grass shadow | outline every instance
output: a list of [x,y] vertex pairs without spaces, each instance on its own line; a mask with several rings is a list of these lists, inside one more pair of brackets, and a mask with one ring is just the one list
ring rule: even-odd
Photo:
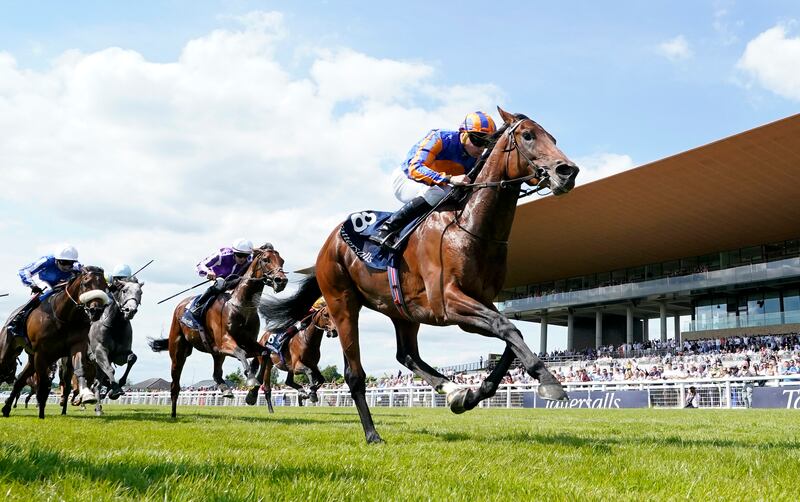
[[213,480],[218,478],[225,479],[233,473],[241,479],[257,480],[261,483],[273,483],[282,484],[304,477],[327,482],[340,480],[355,483],[372,477],[372,473],[364,470],[308,465],[304,466],[244,465],[219,462],[214,463],[181,461],[173,462],[150,458],[144,461],[113,460],[99,459],[95,462],[38,446],[29,449],[13,448],[0,457],[0,471],[2,479],[18,481],[27,484],[42,482],[61,483],[65,475],[78,475],[88,480],[109,482],[141,495],[152,492],[161,483],[164,489],[169,489],[169,482],[177,483],[185,479],[209,480],[207,496],[213,496],[214,485]]

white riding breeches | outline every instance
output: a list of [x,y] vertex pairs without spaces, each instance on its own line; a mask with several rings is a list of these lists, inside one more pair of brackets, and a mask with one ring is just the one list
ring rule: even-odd
[[404,203],[406,203],[419,196],[424,197],[427,203],[431,206],[435,206],[448,193],[447,189],[436,185],[432,186],[427,185],[421,182],[414,181],[406,176],[402,169],[398,168],[393,174],[392,186],[397,199]]

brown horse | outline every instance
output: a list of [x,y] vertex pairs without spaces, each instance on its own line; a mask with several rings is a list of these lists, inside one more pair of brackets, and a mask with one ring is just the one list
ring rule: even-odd
[[[80,381],[81,393],[89,403],[94,401],[94,396],[86,384],[83,372],[83,363],[86,359],[90,322],[98,320],[110,299],[107,293],[108,288],[102,268],[87,266],[61,290],[54,293],[30,314],[26,323],[27,331],[31,346],[31,352],[26,365],[15,381],[12,392],[2,409],[3,416],[9,416],[13,400],[18,396],[27,379],[35,372],[39,382],[37,397],[39,408],[39,418],[44,418],[44,411],[51,381],[49,374],[50,366],[62,357],[69,356],[67,372],[70,378],[74,370]],[[66,403],[62,407],[62,414],[66,414]],[[10,337],[9,333],[2,333],[0,336]],[[11,347],[10,342],[4,347]],[[5,361],[4,355],[0,359]]]
[[[25,383],[29,388],[29,392],[25,398],[24,403],[24,407],[27,409],[30,399],[37,393],[38,389],[38,378],[35,373],[27,379]],[[51,364],[49,376],[51,381],[54,378],[56,370],[56,366]],[[13,408],[16,408],[21,393],[14,402]]]
[[205,337],[197,330],[191,329],[180,321],[192,297],[182,300],[175,309],[168,338],[150,339],[149,344],[152,350],[158,352],[168,349],[172,360],[171,375],[172,418],[176,417],[176,409],[180,386],[180,377],[186,359],[194,348],[211,354],[214,362],[213,377],[224,397],[233,398],[233,393],[222,378],[222,367],[225,356],[236,357],[241,363],[247,378],[247,385],[258,388],[258,383],[246,359],[261,355],[267,349],[257,342],[260,323],[257,308],[264,286],[269,284],[276,293],[284,289],[288,281],[282,267],[285,261],[270,243],[254,250],[253,260],[228,299],[224,294],[214,300],[205,317]]
[[[270,413],[274,412],[271,397],[271,386],[270,376],[273,365],[280,370],[287,372],[286,384],[299,392],[298,403],[302,406],[303,399],[309,399],[313,404],[318,401],[317,391],[325,381],[318,367],[320,356],[320,347],[323,334],[333,337],[337,336],[335,327],[326,306],[310,314],[310,322],[307,327],[292,337],[288,342],[284,344],[282,356],[271,351],[269,357],[258,356],[252,363],[260,365],[257,375],[259,383],[263,382],[266,401]],[[304,373],[310,383],[310,392],[306,393],[303,386],[294,381],[294,374]],[[246,401],[249,405],[256,403],[258,387],[249,390]],[[266,345],[267,341],[272,334],[268,329],[263,334],[259,341],[262,345]]]
[[[360,260],[341,237],[336,227],[319,252],[314,272],[282,306],[293,314],[280,318],[268,304],[262,305],[262,313],[276,330],[285,328],[294,316],[303,313],[320,293],[324,296],[339,333],[345,359],[345,376],[368,442],[382,442],[375,429],[365,396],[365,373],[361,362],[358,322],[362,305],[390,317],[395,327],[397,347],[396,359],[441,393],[445,393],[452,412],[460,413],[473,408],[482,400],[492,396],[516,354],[530,375],[539,381],[539,395],[545,399],[559,400],[567,398],[563,388],[542,362],[526,345],[519,330],[494,307],[493,300],[500,291],[505,280],[508,239],[523,181],[540,189],[547,186],[556,196],[572,190],[579,169],[557,148],[555,139],[537,123],[523,115],[512,115],[498,108],[505,123],[492,138],[493,143],[483,157],[485,161],[473,184],[460,188],[467,196],[454,206],[433,212],[410,236],[397,269],[410,318],[393,303],[387,273],[370,268]],[[477,391],[461,389],[421,359],[417,341],[420,323],[439,326],[458,325],[463,330],[502,340],[507,345],[499,363]],[[550,230],[542,221],[543,236]]]

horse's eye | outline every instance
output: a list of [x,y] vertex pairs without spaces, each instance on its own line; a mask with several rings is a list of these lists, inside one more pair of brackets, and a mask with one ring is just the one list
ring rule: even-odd
[[523,131],[522,134],[521,133],[523,139],[527,141],[530,141],[534,139],[534,135],[531,132],[527,131]]

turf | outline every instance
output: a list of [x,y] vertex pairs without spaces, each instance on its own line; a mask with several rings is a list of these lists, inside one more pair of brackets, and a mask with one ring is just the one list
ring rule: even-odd
[[796,500],[800,489],[800,413],[788,410],[477,410],[456,417],[444,409],[374,408],[377,428],[387,443],[367,446],[354,408],[278,408],[272,417],[263,408],[180,408],[177,421],[169,420],[167,408],[108,406],[104,418],[72,409],[67,417],[57,416],[56,406],[49,406],[46,421],[37,420],[34,410],[15,410],[10,418],[0,419],[0,497],[13,500],[146,500],[603,500],[701,499]]

